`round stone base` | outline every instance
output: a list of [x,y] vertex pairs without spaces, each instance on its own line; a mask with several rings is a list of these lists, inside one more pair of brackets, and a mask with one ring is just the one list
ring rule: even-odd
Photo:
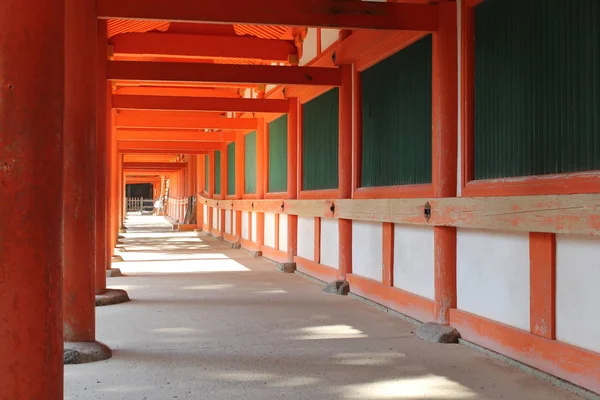
[[106,277],[118,277],[123,276],[120,269],[118,268],[111,268],[106,270]]
[[120,262],[124,261],[122,257],[119,255],[113,255],[111,261],[114,262]]
[[103,293],[95,296],[95,306],[104,306],[118,304],[130,301],[128,294],[125,290],[119,289],[108,289]]
[[112,352],[110,348],[101,342],[96,341],[92,342],[64,342],[64,356],[63,360],[64,364],[80,364],[100,361],[108,359],[112,356]]
[[118,232],[121,233],[126,233],[126,228],[119,228]]

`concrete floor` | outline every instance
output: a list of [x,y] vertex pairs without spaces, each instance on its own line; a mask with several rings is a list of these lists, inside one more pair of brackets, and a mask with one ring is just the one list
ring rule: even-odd
[[125,242],[124,262],[116,264],[127,276],[109,279],[109,287],[126,289],[132,299],[131,303],[97,308],[97,338],[113,348],[113,358],[107,361],[84,365],[65,366],[65,399],[120,399],[143,400],[188,399],[421,399],[575,399],[579,397],[467,347],[456,345],[437,345],[421,341],[413,335],[414,326],[357,299],[321,294],[321,285],[300,276],[275,272],[273,263],[263,259],[255,259],[243,250],[233,250],[225,243],[192,233],[169,231],[170,225],[160,217],[130,216]]

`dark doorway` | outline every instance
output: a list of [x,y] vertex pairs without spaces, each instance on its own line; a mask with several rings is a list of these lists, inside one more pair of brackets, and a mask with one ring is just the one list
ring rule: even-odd
[[126,184],[126,197],[131,198],[136,198],[153,199],[153,185],[149,183],[141,183],[137,184]]

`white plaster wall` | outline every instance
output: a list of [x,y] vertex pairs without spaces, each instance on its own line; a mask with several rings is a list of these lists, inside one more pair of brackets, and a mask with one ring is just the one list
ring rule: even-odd
[[204,224],[209,225],[208,216],[208,207],[207,205],[203,205],[203,220]]
[[297,226],[298,230],[297,235],[297,251],[299,256],[312,261],[314,258],[314,218],[298,217]]
[[457,236],[457,301],[459,309],[509,325],[529,331],[530,325],[530,285],[529,242],[528,233],[523,233],[488,231],[465,229],[459,229]]
[[369,222],[357,221],[353,221],[352,226],[352,273],[358,275],[382,282],[382,266],[383,262],[382,253],[382,224]]
[[242,211],[242,238],[249,240],[250,239],[249,234],[248,216],[248,212],[244,211]]
[[265,236],[264,241],[265,245],[270,247],[275,248],[275,213],[265,213],[265,217],[264,222],[265,220],[264,234]]
[[339,267],[339,236],[338,221],[337,219],[321,218],[320,252],[321,258],[321,264],[338,269]]
[[232,216],[233,222],[232,227],[232,231],[234,235],[239,235],[239,232],[237,232],[237,212],[232,210]]
[[212,220],[213,218],[212,227],[215,229],[219,229],[219,218],[220,210],[216,209],[218,208],[213,208],[212,211]]
[[600,238],[575,235],[557,235],[556,244],[556,335],[558,340],[596,352],[600,353],[600,313],[597,308],[600,303]]
[[302,56],[300,60],[299,65],[304,65],[313,59],[317,56],[317,32],[316,28],[308,28],[306,37],[303,43],[303,47]]
[[225,215],[225,224],[226,224],[225,228],[225,232],[229,234],[232,234],[231,221],[232,223],[232,210],[226,210]]
[[324,51],[337,40],[338,40],[339,36],[339,30],[337,29],[321,29],[321,51]]
[[429,227],[396,224],[394,230],[394,286],[403,290],[434,300],[434,241],[433,228]]
[[257,241],[257,214],[256,212],[252,212],[251,214],[252,222],[252,238],[251,240],[256,243]]
[[287,243],[288,220],[288,216],[285,214],[280,214],[279,219],[279,250],[287,252],[288,248]]

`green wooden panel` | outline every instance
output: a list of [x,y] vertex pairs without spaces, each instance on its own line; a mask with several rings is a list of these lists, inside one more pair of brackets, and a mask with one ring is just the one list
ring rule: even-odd
[[287,192],[287,139],[288,117],[286,113],[269,124],[269,131],[268,148],[269,154],[268,163],[269,167],[268,176],[268,192],[272,193],[277,192]]
[[368,187],[431,183],[432,170],[432,39],[429,35],[361,73],[362,107],[362,158],[361,187]]
[[205,155],[204,157],[205,161],[205,191],[208,192],[209,182],[209,155]]
[[476,8],[475,39],[474,179],[484,179],[595,170],[600,169],[600,58],[600,2],[596,0],[487,0]]
[[214,161],[215,161],[214,171],[215,187],[215,194],[221,194],[221,152],[219,151],[215,151]]
[[245,174],[244,174],[245,192],[247,194],[256,194],[256,168],[257,164],[256,153],[256,131],[248,134],[244,136],[245,152]]
[[228,144],[227,149],[227,179],[228,183],[227,188],[227,195],[235,195],[235,178],[236,174],[235,167],[235,142],[232,143]]
[[302,157],[303,179],[302,186],[303,190],[338,189],[338,149],[339,127],[339,89],[335,88],[304,104],[302,116],[303,120],[302,141]]

